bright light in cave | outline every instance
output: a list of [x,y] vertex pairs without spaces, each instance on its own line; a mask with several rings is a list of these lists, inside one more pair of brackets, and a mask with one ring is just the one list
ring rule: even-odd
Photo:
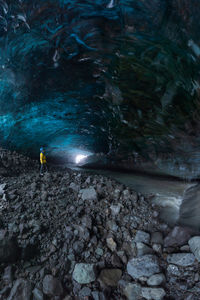
[[87,157],[87,155],[77,155],[75,159],[75,161],[77,164],[80,163],[83,159]]

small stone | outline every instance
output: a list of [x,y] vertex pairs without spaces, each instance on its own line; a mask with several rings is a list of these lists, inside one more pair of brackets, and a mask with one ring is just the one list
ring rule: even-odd
[[195,282],[198,282],[199,281],[199,277],[200,277],[198,273],[196,273],[194,279]]
[[184,252],[190,252],[190,247],[187,245],[183,245],[185,246],[180,247],[180,250]]
[[152,248],[151,248],[143,243],[138,242],[137,244],[136,242],[137,252],[137,256],[139,256],[137,257],[142,256],[146,254],[152,254],[153,252]]
[[80,190],[81,197],[83,201],[88,200],[88,201],[97,200],[97,194],[96,190],[92,187],[89,188]]
[[107,245],[107,246],[112,252],[115,251],[116,251],[117,245],[113,239],[114,238],[108,238],[106,239]]
[[136,234],[135,239],[134,241],[136,242],[140,242],[144,243],[149,244],[150,240],[150,234],[143,231],[138,230]]
[[30,282],[23,279],[17,279],[15,282],[13,287],[7,300],[30,300],[31,298],[31,291],[32,291]]
[[105,269],[101,271],[99,278],[99,280],[103,285],[108,286],[114,287],[117,286],[118,282],[120,279],[122,275],[122,271],[119,269]]
[[106,225],[108,229],[114,232],[116,232],[117,231],[119,227],[116,223],[115,221],[111,220],[109,220]]
[[181,274],[178,267],[176,265],[170,264],[169,265],[167,268],[168,276],[172,276],[171,275],[175,276],[179,276]]
[[162,300],[166,294],[164,290],[165,289],[159,288],[142,288],[142,295],[145,299],[150,300]]
[[167,262],[171,264],[173,264],[184,267],[193,265],[195,261],[195,258],[193,254],[189,253],[178,253],[174,254],[169,254],[167,257]]
[[81,289],[79,293],[79,297],[81,298],[88,297],[91,295],[91,289],[87,287],[85,287]]
[[188,243],[191,251],[195,256],[198,261],[200,262],[200,237],[198,236],[194,236],[196,237],[191,238]]
[[152,275],[160,272],[160,268],[159,266],[157,257],[154,255],[145,255],[143,256],[138,258],[134,258],[129,261],[127,265],[127,271],[130,276],[134,279],[137,279],[143,276],[149,277]]
[[162,254],[162,246],[159,244],[155,244],[155,242],[152,246],[153,250],[158,253],[161,254]]
[[46,275],[43,280],[43,290],[44,294],[45,294],[49,296],[58,296],[62,295],[63,291],[62,285],[61,284],[59,280],[55,278],[51,275]]
[[44,297],[42,291],[37,288],[36,288],[33,290],[34,300],[44,300]]
[[141,286],[138,284],[137,284],[130,283],[126,284],[123,290],[123,294],[125,295],[128,300],[140,300],[141,298]]
[[155,244],[153,243],[158,244],[164,245],[163,244],[163,236],[161,232],[153,232],[151,235],[151,244]]
[[5,283],[8,284],[12,282],[12,276],[13,278],[12,273],[12,266],[7,266],[9,267],[6,267],[4,271],[3,278],[2,278]]
[[150,286],[156,286],[160,285],[165,282],[166,279],[165,278],[164,274],[160,273],[161,274],[156,274],[151,276],[147,281],[147,284]]
[[110,207],[112,215],[115,216],[119,214],[121,207],[121,205],[119,204],[117,205],[111,205],[111,207]]
[[95,281],[96,277],[94,270],[94,266],[95,265],[91,264],[78,263],[77,265],[76,263],[73,273],[73,279],[80,284],[87,284],[91,282]]
[[76,192],[78,192],[80,190],[80,186],[76,184],[73,182],[71,182],[69,186],[69,188]]
[[96,255],[101,256],[102,256],[104,252],[103,253],[103,249],[99,248],[98,247],[95,251]]

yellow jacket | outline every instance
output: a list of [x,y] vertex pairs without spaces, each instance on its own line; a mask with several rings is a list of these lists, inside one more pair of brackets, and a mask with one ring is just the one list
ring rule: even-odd
[[46,157],[42,151],[40,154],[40,162],[41,164],[45,164],[46,162]]

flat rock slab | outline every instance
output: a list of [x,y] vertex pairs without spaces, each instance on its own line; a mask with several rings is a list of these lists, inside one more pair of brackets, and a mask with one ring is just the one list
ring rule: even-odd
[[200,237],[198,236],[194,236],[196,237],[191,238],[188,243],[191,251],[195,256],[198,261],[200,262]]
[[195,256],[191,253],[178,253],[174,254],[169,254],[167,257],[167,262],[171,264],[177,265],[183,267],[190,266],[194,264],[195,260]]
[[160,273],[160,268],[158,262],[158,258],[154,255],[144,255],[144,256],[136,258],[131,259],[128,263],[127,266],[127,271],[130,276],[134,279],[137,279],[143,276],[148,277],[149,277],[154,274],[159,273]]
[[73,273],[73,279],[79,283],[80,284],[87,284],[92,282],[95,281],[96,277],[94,269],[94,265],[93,264],[89,264],[80,263],[76,264]]

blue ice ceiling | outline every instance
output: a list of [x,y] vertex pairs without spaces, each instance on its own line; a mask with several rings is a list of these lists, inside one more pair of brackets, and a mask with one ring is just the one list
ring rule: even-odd
[[12,0],[10,1],[0,1],[0,142],[4,147],[36,155],[40,146],[45,145],[55,153],[77,149],[93,152],[108,152],[119,151],[123,153],[135,151],[143,155],[149,153],[190,151],[198,148],[199,138],[198,132],[199,124],[199,61],[200,51],[199,30],[200,4],[198,0],[154,0],[150,1],[140,0],[74,0],[34,1]]

